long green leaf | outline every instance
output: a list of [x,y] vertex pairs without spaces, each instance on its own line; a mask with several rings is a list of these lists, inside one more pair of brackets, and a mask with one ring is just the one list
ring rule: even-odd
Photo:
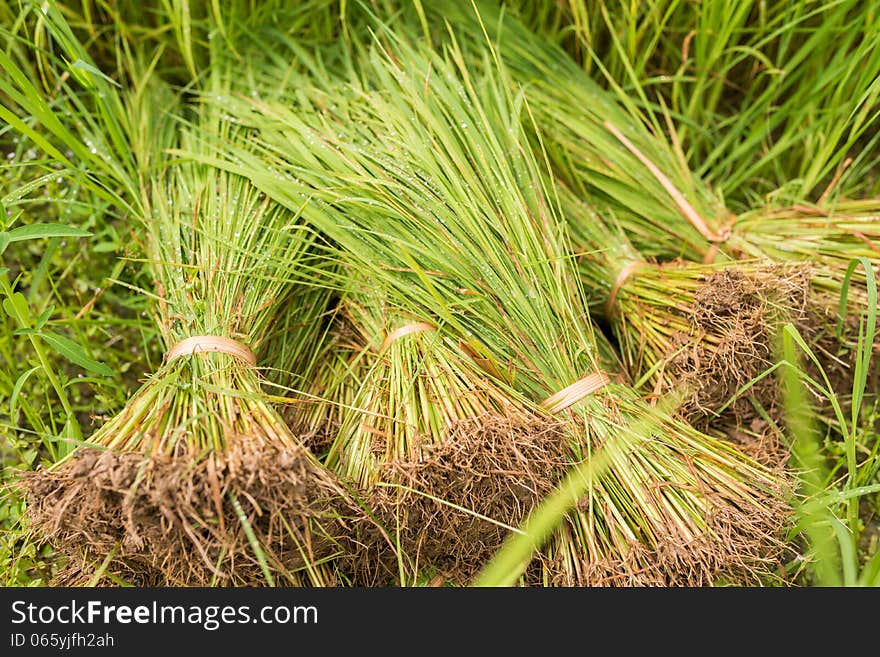
[[113,370],[106,365],[90,358],[85,352],[82,347],[72,340],[64,336],[55,333],[43,331],[38,333],[39,337],[43,340],[58,353],[71,362],[80,366],[93,373],[105,376],[111,376],[114,374]]
[[9,409],[10,417],[14,418],[19,399],[19,396],[22,388],[31,374],[38,370],[41,366],[37,365],[21,374],[14,384],[10,397],[10,404]]
[[58,223],[51,223],[47,224],[34,224],[25,226],[21,226],[8,232],[8,238],[10,243],[18,242],[33,239],[61,237],[69,237],[74,238],[83,237],[87,237],[92,234],[87,231],[79,228]]

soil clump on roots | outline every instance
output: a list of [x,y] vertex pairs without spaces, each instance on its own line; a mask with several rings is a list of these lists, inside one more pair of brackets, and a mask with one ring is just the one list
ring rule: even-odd
[[387,584],[400,576],[399,557],[414,570],[429,566],[437,571],[434,580],[463,585],[468,584],[501,546],[511,527],[518,527],[530,512],[554,487],[571,463],[567,442],[560,424],[544,418],[510,418],[498,416],[486,416],[457,422],[443,443],[423,446],[420,459],[391,461],[385,466],[382,479],[387,485],[376,485],[370,503],[387,534],[358,555],[353,564],[355,582],[367,585]]
[[730,399],[737,398],[723,411],[738,424],[746,423],[757,415],[749,397],[756,399],[772,417],[778,418],[780,414],[777,386],[773,375],[752,384],[747,393],[737,397],[740,390],[773,365],[778,330],[786,320],[802,325],[811,325],[809,272],[804,268],[792,269],[773,268],[765,272],[757,272],[747,275],[732,268],[710,274],[696,295],[689,316],[691,333],[674,335],[674,355],[669,363],[668,380],[683,384],[689,393],[683,405],[683,412],[696,424],[707,424]]
[[32,526],[71,561],[61,579],[78,582],[89,568],[96,569],[109,553],[114,555],[113,569],[133,583],[160,585],[265,585],[267,569],[279,585],[295,583],[297,569],[345,551],[355,538],[363,513],[345,489],[299,447],[271,448],[240,440],[222,454],[196,458],[81,449],[63,467],[26,474],[24,478]]

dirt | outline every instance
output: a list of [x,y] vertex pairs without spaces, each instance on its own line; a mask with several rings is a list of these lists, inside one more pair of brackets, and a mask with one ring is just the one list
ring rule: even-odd
[[568,447],[559,425],[545,420],[486,416],[456,424],[445,441],[439,445],[425,446],[419,459],[388,463],[383,478],[388,486],[376,486],[371,505],[387,530],[386,536],[360,552],[352,562],[353,579],[357,584],[370,586],[400,583],[400,561],[411,584],[417,573],[431,572],[441,582],[462,585],[469,583],[500,547],[509,532],[508,527],[517,527],[544,496],[550,492],[566,470]]
[[716,432],[722,437],[737,445],[740,451],[759,463],[772,469],[780,469],[785,467],[791,455],[790,449],[778,425],[772,425],[762,418],[755,417],[746,425],[728,422],[718,422],[715,426]]
[[[776,363],[777,337],[779,328],[786,320],[809,326],[812,322],[809,294],[809,271],[804,268],[768,268],[767,271],[745,274],[735,269],[722,270],[707,277],[696,297],[690,313],[691,332],[677,335],[673,353],[681,351],[671,360],[668,379],[672,385],[685,385],[690,393],[681,410],[695,424],[704,428],[733,397],[737,399],[724,410],[724,414],[738,423],[748,423],[757,416],[749,397],[753,398],[773,417],[780,417],[777,380],[771,375],[753,384],[744,395],[737,397],[738,391]],[[711,335],[715,344],[703,339]]]
[[299,582],[297,572],[306,565],[350,550],[365,522],[361,508],[331,474],[312,460],[301,448],[268,449],[240,439],[227,453],[199,458],[155,456],[80,448],[74,457],[55,469],[38,471],[24,476],[32,527],[71,561],[64,578],[69,582],[89,576],[87,564],[100,565],[109,554],[113,554],[113,570],[128,573],[133,581],[160,585],[257,585],[267,583],[261,566],[232,501],[234,495],[265,554],[266,566],[278,584]]

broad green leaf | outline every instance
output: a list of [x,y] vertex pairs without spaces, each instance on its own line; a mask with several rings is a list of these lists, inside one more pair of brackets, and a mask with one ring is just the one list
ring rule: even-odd
[[68,415],[64,429],[64,433],[58,441],[58,458],[61,459],[65,457],[75,449],[77,444],[82,440],[82,435],[80,427],[74,415]]
[[9,297],[3,300],[3,307],[7,314],[21,325],[25,327],[30,327],[31,323],[31,318],[27,298],[19,292],[15,292]]
[[91,250],[95,253],[102,253],[113,252],[118,250],[118,245],[114,242],[108,241],[97,243]]
[[91,234],[87,231],[76,227],[55,223],[49,224],[36,224],[18,227],[8,233],[9,238],[9,242],[15,242],[33,239],[57,237],[86,237]]
[[5,251],[7,247],[10,242],[9,233],[4,231],[0,233],[0,255]]
[[108,376],[113,376],[113,370],[106,365],[94,360],[87,355],[82,347],[72,340],[64,336],[50,332],[40,332],[39,335],[45,342],[57,352],[72,363],[76,364],[93,373]]
[[38,454],[38,449],[30,449],[22,452],[21,455],[21,459],[27,466],[32,466]]
[[[27,203],[32,200],[25,197],[34,191],[41,190],[54,183],[59,177],[69,174],[67,170],[62,169],[38,177],[15,187],[15,189],[0,199],[0,212],[2,212],[2,203],[8,203],[12,205],[22,202]],[[2,214],[0,214],[0,220],[2,220]]]

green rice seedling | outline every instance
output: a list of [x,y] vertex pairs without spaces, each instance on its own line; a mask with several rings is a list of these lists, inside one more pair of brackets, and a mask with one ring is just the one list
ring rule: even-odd
[[[9,437],[9,445],[22,455],[21,465],[29,466],[44,458],[56,460],[70,449],[58,437],[82,439],[82,419],[119,409],[138,381],[126,370],[143,366],[140,358],[154,356],[148,346],[152,341],[141,298],[127,294],[119,279],[128,284],[142,283],[112,251],[133,253],[120,207],[103,188],[89,181],[106,164],[77,111],[62,76],[49,67],[48,55],[27,38],[35,29],[34,11],[0,4],[3,75],[0,112],[8,117],[0,129],[0,147],[5,155],[0,170],[0,230],[14,238],[8,243],[0,236],[0,250],[7,273],[0,276],[7,307],[0,330],[9,331],[1,340],[4,365],[2,406],[9,409],[9,419],[0,420]],[[49,89],[65,88],[62,93],[45,92],[45,99],[31,83],[42,80]],[[77,145],[77,158],[65,140]],[[97,163],[79,160],[85,154]],[[105,361],[113,371],[97,362]]]
[[734,0],[696,3],[671,0],[643,3],[572,0],[563,2],[504,2],[504,6],[539,37],[559,44],[604,87],[625,91],[644,120],[666,135],[697,175],[715,186],[731,207],[740,210],[765,204],[764,195],[796,199],[817,198],[835,177],[834,192],[850,198],[877,195],[876,176],[870,174],[877,161],[876,122],[880,67],[876,6],[855,0],[747,3]]
[[[672,86],[668,111],[685,115],[676,121],[673,140],[679,142],[696,174],[716,187],[731,207],[739,211],[765,204],[764,196],[769,196],[777,203],[877,195],[876,179],[871,173],[878,161],[877,121],[880,116],[880,18],[874,5],[853,0],[838,2],[774,2],[760,11],[751,10],[748,20],[726,48],[715,40],[715,34],[726,34],[724,8],[699,7],[700,19],[690,51],[690,61],[682,62]],[[727,91],[704,92],[723,84]],[[711,57],[718,57],[724,67],[719,69]]]
[[[681,410],[694,420],[705,416],[714,419],[719,408],[731,407],[740,422],[755,414],[746,397],[731,405],[729,400],[774,364],[775,335],[783,321],[809,322],[809,270],[805,267],[782,267],[754,261],[742,261],[706,264],[677,261],[659,264],[648,260],[630,243],[624,231],[613,223],[614,213],[609,207],[597,211],[560,185],[560,198],[577,256],[578,269],[590,306],[591,315],[607,322],[614,334],[625,368],[657,395],[685,387],[688,393]],[[776,406],[776,387],[770,377],[749,388],[751,396],[758,398],[765,410]]]
[[321,276],[311,280],[312,294],[299,299],[295,305],[285,303],[281,305],[272,320],[261,359],[265,380],[262,386],[282,403],[279,409],[286,423],[308,449],[319,457],[325,452],[329,440],[328,429],[333,423],[331,406],[326,403],[324,392],[335,379],[335,372],[328,365],[338,347],[338,293],[334,263],[328,258],[322,258]]
[[[208,129],[234,144],[246,143],[248,134],[236,128],[207,102],[186,110],[158,84],[139,87],[130,96],[117,93],[108,83],[99,83],[94,113],[78,95],[68,100],[82,114],[74,129],[111,126],[112,148],[95,154],[104,141],[82,154],[111,183],[92,183],[141,221],[145,255],[141,261],[154,280],[154,290],[135,290],[149,298],[166,354],[163,362],[122,410],[100,428],[68,458],[24,477],[30,525],[70,559],[61,582],[89,584],[103,576],[137,582],[186,584],[327,583],[329,572],[321,563],[344,549],[341,543],[357,536],[351,519],[363,513],[346,488],[310,454],[282,420],[256,366],[273,333],[283,328],[273,322],[282,307],[302,308],[301,316],[290,315],[289,323],[306,322],[327,298],[323,260],[317,253],[316,234],[289,212],[277,206],[241,177],[206,166],[176,161],[165,153],[171,146],[199,149],[198,135]],[[8,86],[16,103],[42,113],[54,138],[66,143],[75,137],[36,87],[16,73]],[[87,57],[62,17],[50,8],[44,13],[61,48]],[[309,361],[295,351],[315,348],[319,324],[286,341],[294,363]],[[215,95],[228,92],[232,70],[218,66],[202,84]],[[107,78],[86,59],[80,61],[93,80]],[[51,156],[59,152],[44,140]]]
[[[743,258],[784,266],[809,265],[817,310],[811,320],[814,332],[823,335],[830,361],[839,360],[833,328],[844,274],[852,257],[878,258],[875,243],[880,241],[880,228],[873,201],[834,203],[825,207],[800,204],[788,209],[759,208],[736,216],[725,205],[724,200],[691,171],[675,145],[664,138],[660,126],[644,122],[636,106],[622,93],[604,90],[575,65],[563,51],[549,43],[537,40],[517,21],[481,4],[478,10],[449,12],[443,17],[457,33],[467,34],[472,41],[490,38],[516,81],[523,85],[537,130],[556,173],[578,196],[596,205],[612,207],[617,223],[646,258],[667,261],[679,258],[695,262],[729,261]],[[859,272],[849,296],[857,303],[865,303],[864,277]],[[852,348],[852,336],[843,336]],[[470,60],[479,63],[478,52]]]
[[[746,30],[751,7],[736,0],[708,3],[691,3],[678,0],[656,0],[650,3],[635,3],[624,0],[547,0],[541,1],[503,0],[500,5],[540,38],[558,44],[584,70],[601,83],[606,78],[611,83],[633,80],[627,87],[660,95],[669,105],[669,96],[687,83],[701,93],[707,106],[699,108],[708,114],[715,108],[709,101],[725,100],[724,92],[737,62],[745,56],[731,52],[740,41],[751,44],[744,35],[763,36],[759,28]],[[695,71],[687,77],[680,70],[682,57],[693,61]],[[714,69],[702,69],[705,63],[711,63]]]
[[[305,47],[315,49],[333,42],[340,34],[343,23],[339,19],[348,12],[347,3],[336,0],[307,0],[291,3],[280,0],[257,1],[251,0],[228,0],[222,3],[211,0],[159,1],[112,3],[95,0],[57,3],[73,35],[82,43],[87,44],[90,57],[99,70],[116,70],[132,53],[147,52],[155,54],[155,72],[169,83],[179,87],[198,86],[205,77],[219,46],[232,58],[240,58],[241,32],[263,25],[275,24]],[[26,0],[18,7],[8,9],[11,15],[24,14],[32,8],[39,8],[39,3]]]
[[785,512],[778,498],[781,479],[728,446],[667,415],[652,432],[636,432],[632,420],[650,410],[630,387],[609,381],[597,362],[598,345],[578,280],[555,190],[547,183],[546,166],[530,147],[522,128],[526,104],[500,66],[486,60],[479,76],[453,47],[443,55],[406,44],[404,38],[381,30],[378,45],[364,57],[352,83],[311,90],[307,79],[291,79],[289,69],[251,61],[280,99],[228,99],[224,110],[258,131],[264,154],[257,158],[241,152],[208,160],[242,173],[280,203],[299,212],[340,247],[340,258],[352,264],[404,314],[430,323],[463,345],[460,351],[565,425],[573,462],[594,458],[607,445],[615,445],[607,472],[595,480],[545,552],[548,561],[530,570],[528,581],[550,583],[706,583],[725,571],[747,578],[765,567]]
[[325,464],[345,478],[372,492],[370,506],[385,526],[386,536],[358,555],[353,565],[355,581],[366,583],[413,583],[436,577],[458,584],[467,583],[500,546],[506,533],[548,492],[564,470],[567,454],[562,431],[513,391],[497,384],[433,325],[397,309],[369,280],[352,267],[347,273],[348,291],[343,301],[344,331],[336,358],[340,366],[334,387],[322,394],[340,409]]

